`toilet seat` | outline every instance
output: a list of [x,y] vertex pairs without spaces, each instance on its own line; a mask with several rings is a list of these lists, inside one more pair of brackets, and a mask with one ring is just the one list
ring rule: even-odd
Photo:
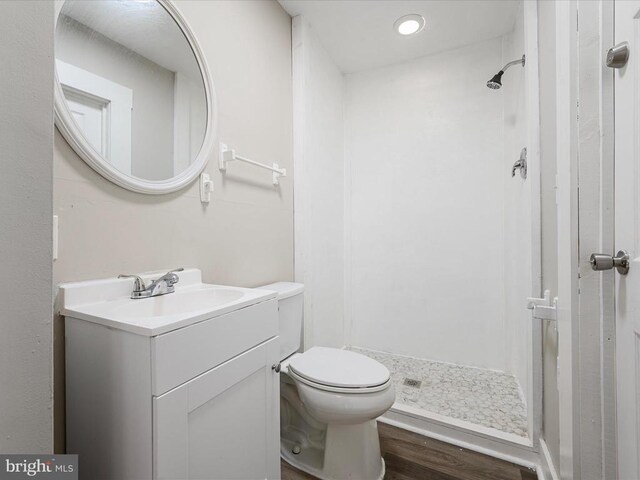
[[377,392],[388,388],[391,382],[389,370],[377,361],[358,353],[334,348],[320,347],[313,347],[303,354],[295,355],[288,364],[288,373],[295,379],[307,385],[321,390],[339,393],[368,393]]

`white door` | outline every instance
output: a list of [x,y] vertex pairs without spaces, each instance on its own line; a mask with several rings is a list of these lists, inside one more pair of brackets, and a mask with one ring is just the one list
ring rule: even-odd
[[56,60],[56,71],[66,99],[74,119],[90,145],[110,163],[120,171],[127,174],[131,175],[133,90],[71,64]]
[[278,362],[280,340],[276,337],[195,378],[179,387],[153,399],[153,434],[154,478],[177,480],[251,480],[264,479],[275,480],[280,478],[279,389],[279,375],[272,370],[272,365]]
[[625,67],[615,70],[615,238],[616,250],[627,250],[630,255],[630,269],[626,276],[615,273],[616,277],[616,383],[618,470],[620,480],[640,480],[639,450],[640,426],[640,381],[640,165],[640,70],[640,0],[615,1],[615,43],[629,42],[631,55]]

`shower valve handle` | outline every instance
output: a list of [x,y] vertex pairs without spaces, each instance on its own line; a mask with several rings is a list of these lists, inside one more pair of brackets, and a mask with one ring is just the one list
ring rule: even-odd
[[523,179],[527,179],[527,149],[525,146],[521,151],[519,159],[513,165],[511,173],[512,177],[515,177],[516,170],[520,169],[520,174]]

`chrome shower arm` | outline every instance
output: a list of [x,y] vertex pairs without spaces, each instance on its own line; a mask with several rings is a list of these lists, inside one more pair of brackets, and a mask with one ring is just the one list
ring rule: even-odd
[[525,54],[520,59],[509,62],[496,74],[486,83],[487,87],[494,90],[500,89],[502,86],[502,77],[506,70],[512,66],[519,64],[525,67]]
[[507,64],[500,70],[504,72],[505,71],[512,66],[520,64],[520,65],[524,67],[525,65],[525,55],[523,55],[521,59],[518,59],[507,63]]

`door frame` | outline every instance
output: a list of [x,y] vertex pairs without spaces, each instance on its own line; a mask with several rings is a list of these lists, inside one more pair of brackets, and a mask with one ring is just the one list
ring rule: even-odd
[[[578,90],[579,106],[578,129],[578,200],[579,204],[578,221],[579,296],[577,355],[581,361],[576,365],[579,385],[579,448],[579,472],[585,478],[616,478],[615,441],[615,370],[614,274],[594,272],[589,262],[590,255],[595,252],[614,252],[614,121],[613,70],[604,65],[606,50],[614,43],[613,0],[578,0]],[[609,439],[613,427],[614,437]]]
[[[527,123],[526,132],[527,154],[530,168],[529,183],[531,226],[531,251],[530,294],[543,296],[542,287],[542,252],[541,197],[541,153],[540,108],[539,53],[538,24],[538,5],[536,1],[527,0],[523,1],[524,32],[524,44],[527,61],[525,67],[526,88],[525,93],[526,101]],[[533,451],[539,451],[543,419],[543,397],[542,393],[543,381],[542,322],[530,315],[531,325],[530,350],[528,371],[531,376],[527,401],[528,407],[529,437]]]
[[576,451],[576,430],[578,423],[575,417],[579,411],[573,403],[578,398],[573,366],[577,364],[576,353],[578,298],[578,191],[577,118],[577,14],[577,0],[556,3],[556,123],[557,135],[556,152],[557,172],[556,183],[558,238],[558,300],[557,304],[559,419],[560,449],[559,470],[562,478],[579,478],[579,471],[575,467]]
[[[602,362],[602,441],[603,479],[617,479],[617,439],[616,416],[615,334],[616,330],[615,315],[615,276],[602,276],[601,277],[601,291],[602,331],[603,346],[601,354]],[[602,251],[615,251],[615,224],[614,217],[615,195],[615,157],[614,74],[613,70],[605,66],[603,60],[600,67],[603,71],[601,83],[602,87],[602,145],[601,210],[602,214],[601,233]],[[601,39],[600,58],[605,59],[606,50],[613,45],[615,37],[615,6],[613,0],[602,0],[600,25]]]
[[614,236],[613,211],[614,165],[613,74],[603,63],[603,56],[613,41],[613,0],[570,0],[556,3],[556,87],[558,254],[558,370],[560,455],[559,470],[561,479],[583,478],[616,479],[615,412],[615,354],[614,291],[612,277],[591,271],[588,256],[595,251],[612,252]]

